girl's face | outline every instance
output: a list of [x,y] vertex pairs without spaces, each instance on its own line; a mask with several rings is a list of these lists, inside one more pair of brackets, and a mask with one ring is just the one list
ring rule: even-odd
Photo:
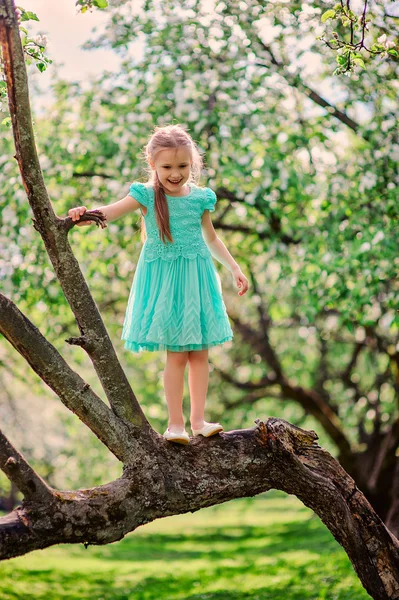
[[159,180],[163,187],[166,194],[173,195],[179,195],[181,189],[189,179],[191,167],[191,156],[188,148],[183,146],[177,148],[165,149],[158,152],[154,160],[154,162],[150,161],[151,167],[156,170]]

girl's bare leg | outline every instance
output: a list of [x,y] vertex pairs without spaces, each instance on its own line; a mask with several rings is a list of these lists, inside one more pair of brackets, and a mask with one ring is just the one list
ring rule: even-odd
[[205,404],[207,396],[209,377],[208,349],[194,351],[188,351],[189,371],[188,380],[189,384],[191,408],[190,417],[191,427],[194,429],[201,429],[205,423],[204,416]]
[[163,375],[164,387],[165,395],[167,403],[169,415],[168,424],[169,430],[178,433],[182,432],[185,426],[185,421],[182,409],[183,404],[184,384],[184,374],[186,365],[188,358],[188,351],[184,352],[173,352],[167,350],[166,364]]

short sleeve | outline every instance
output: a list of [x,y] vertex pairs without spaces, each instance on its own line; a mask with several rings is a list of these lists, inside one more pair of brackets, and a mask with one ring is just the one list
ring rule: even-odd
[[215,212],[215,206],[217,199],[216,195],[214,191],[207,187],[205,189],[205,197],[203,206],[203,210],[207,209],[211,212]]
[[148,192],[146,187],[143,183],[137,182],[133,182],[130,186],[128,195],[132,196],[134,198],[144,206],[147,207],[148,201]]

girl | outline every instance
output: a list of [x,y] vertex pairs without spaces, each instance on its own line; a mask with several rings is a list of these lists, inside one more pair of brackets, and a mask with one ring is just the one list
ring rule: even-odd
[[[222,424],[205,422],[204,413],[209,378],[208,349],[232,339],[233,335],[223,299],[221,281],[211,256],[230,269],[241,296],[248,290],[248,280],[214,230],[209,213],[215,211],[216,195],[211,189],[197,186],[203,166],[202,158],[193,139],[180,125],[157,127],[143,150],[148,167],[148,179],[147,183],[133,182],[126,197],[112,204],[98,208],[109,222],[139,208],[142,215],[142,239],[144,243],[137,265],[128,302],[122,333],[125,348],[133,352],[167,350],[167,356],[163,380],[169,415],[168,426],[164,436],[167,440],[187,444],[189,439],[182,410],[185,366],[189,361],[189,384],[191,408],[190,421],[193,434],[208,437],[223,430]],[[85,206],[69,209],[68,215],[76,222],[87,210]],[[87,225],[94,221],[86,220],[76,224]]]

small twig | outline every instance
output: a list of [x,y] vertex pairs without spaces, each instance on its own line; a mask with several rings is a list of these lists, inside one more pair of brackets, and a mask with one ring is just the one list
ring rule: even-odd
[[71,217],[67,217],[62,219],[67,226],[68,230],[72,228],[75,225],[80,222],[87,221],[94,221],[97,227],[101,227],[103,229],[107,227],[107,218],[101,210],[97,209],[93,209],[85,212],[77,221],[73,221]]

